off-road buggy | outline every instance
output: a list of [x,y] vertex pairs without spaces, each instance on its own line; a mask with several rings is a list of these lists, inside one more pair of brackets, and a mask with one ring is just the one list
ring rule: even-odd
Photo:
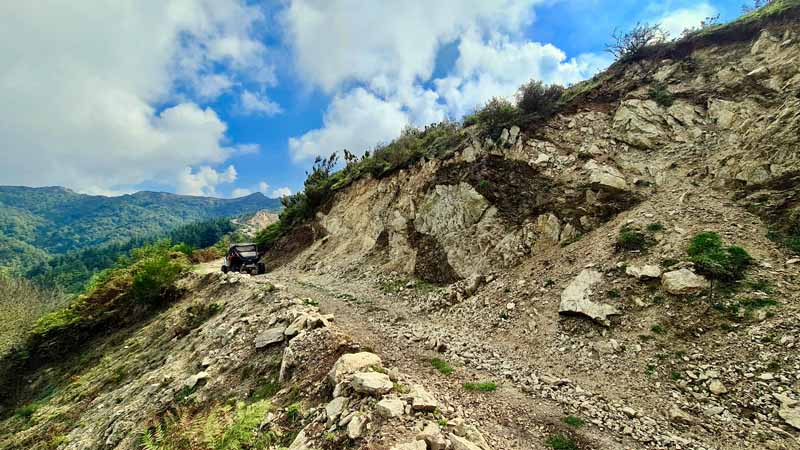
[[261,260],[261,254],[259,254],[256,244],[250,243],[238,243],[230,246],[226,255],[221,269],[224,274],[229,271],[256,274],[262,274],[266,272],[265,264]]

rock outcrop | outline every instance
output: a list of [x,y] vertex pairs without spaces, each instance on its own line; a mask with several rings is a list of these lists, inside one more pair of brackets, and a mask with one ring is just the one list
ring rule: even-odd
[[577,313],[585,315],[595,320],[604,325],[609,326],[608,316],[620,314],[620,311],[616,307],[591,300],[594,293],[593,288],[601,282],[603,277],[601,273],[595,270],[589,269],[585,269],[578,276],[574,278],[561,294],[561,300],[559,308],[559,313]]

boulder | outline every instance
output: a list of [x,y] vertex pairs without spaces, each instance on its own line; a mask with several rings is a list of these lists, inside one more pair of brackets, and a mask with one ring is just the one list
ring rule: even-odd
[[467,281],[466,287],[465,288],[465,292],[467,296],[471,296],[475,294],[483,283],[484,281],[484,276],[476,274],[470,277]]
[[453,433],[458,436],[465,438],[471,442],[477,444],[480,448],[485,450],[490,448],[485,438],[474,425],[467,425],[463,419],[456,419],[455,427]]
[[416,435],[416,439],[425,441],[427,444],[427,448],[431,450],[443,450],[447,447],[447,443],[438,425],[434,422],[429,421],[425,425],[422,430]]
[[331,424],[336,421],[343,411],[347,404],[349,399],[346,397],[336,397],[326,405],[325,409],[327,418],[328,420],[328,424]]
[[353,440],[358,439],[362,436],[365,430],[367,421],[367,417],[363,414],[357,413],[352,418],[348,424],[347,429],[348,437]]
[[653,279],[661,277],[662,272],[659,266],[653,265],[646,265],[641,267],[633,266],[628,266],[626,269],[626,274],[633,276],[639,279]]
[[550,241],[554,242],[558,242],[561,231],[561,225],[558,217],[551,213],[547,213],[539,216],[537,219],[536,225],[539,232],[542,235]]
[[620,314],[619,310],[613,306],[591,301],[592,289],[602,281],[602,274],[594,269],[585,269],[565,288],[561,295],[561,301],[559,309],[559,313],[563,314],[568,313],[576,313],[585,315],[593,319],[606,326],[609,326],[608,316]]
[[463,437],[458,436],[450,432],[449,437],[453,450],[483,450],[478,445],[474,443]]
[[410,387],[408,396],[411,400],[411,406],[414,411],[433,412],[438,406],[437,400],[420,385],[415,384]]
[[420,440],[418,440],[413,442],[395,445],[389,450],[426,450],[427,446],[425,442]]
[[292,442],[288,449],[289,450],[312,450],[310,439],[306,434],[303,428],[298,434]]
[[331,384],[335,385],[343,381],[346,376],[356,372],[363,371],[369,368],[382,368],[382,363],[379,356],[368,352],[360,352],[358,353],[344,354],[336,362],[328,375]]
[[284,330],[284,334],[289,337],[295,336],[306,327],[306,323],[309,318],[306,314],[301,314]]
[[510,145],[514,145],[516,142],[520,132],[520,128],[515,125],[510,128],[509,132],[508,143]]
[[267,330],[263,332],[256,336],[255,341],[255,345],[256,349],[260,349],[278,343],[283,342],[284,336],[285,327],[275,327]]
[[715,379],[710,382],[708,387],[710,392],[715,395],[722,395],[728,392],[724,384],[720,381]]
[[628,190],[627,182],[621,172],[610,166],[597,164],[594,160],[591,160],[586,163],[584,167],[589,173],[589,181],[593,186],[618,191]]
[[773,394],[774,397],[780,402],[779,415],[785,422],[796,429],[800,430],[800,401],[795,400],[784,394]]
[[677,406],[673,405],[670,408],[668,412],[669,419],[674,423],[682,424],[687,425],[691,425],[695,423],[695,419],[691,416],[683,411]]
[[688,295],[700,292],[710,287],[709,281],[705,278],[696,274],[688,269],[684,268],[682,269],[664,273],[661,280],[662,286],[668,293],[675,295]]
[[353,375],[351,385],[356,392],[375,396],[385,394],[391,391],[393,387],[393,384],[388,376],[382,373],[376,372],[358,372]]
[[188,389],[194,389],[201,380],[205,380],[209,378],[209,374],[205,371],[200,372],[190,376],[185,379],[182,384],[182,387]]
[[376,410],[377,414],[385,418],[389,418],[398,417],[403,415],[405,411],[405,402],[399,399],[393,398],[384,398],[376,404]]

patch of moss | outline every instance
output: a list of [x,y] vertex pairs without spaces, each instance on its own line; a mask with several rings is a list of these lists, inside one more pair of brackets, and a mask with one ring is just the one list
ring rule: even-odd
[[497,384],[492,381],[485,381],[483,382],[467,382],[463,384],[464,389],[469,391],[492,392],[497,389]]
[[453,371],[453,369],[447,361],[438,358],[434,358],[430,360],[431,365],[435,368],[441,373],[447,375],[451,374]]
[[565,424],[566,424],[571,426],[575,428],[580,428],[584,426],[585,425],[585,421],[575,416],[571,415],[566,417],[562,420]]

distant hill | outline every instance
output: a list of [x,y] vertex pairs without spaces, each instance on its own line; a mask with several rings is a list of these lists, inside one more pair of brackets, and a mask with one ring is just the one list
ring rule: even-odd
[[281,201],[256,193],[245,197],[230,199],[180,195],[160,192],[138,192],[134,194],[112,197],[79,194],[62,187],[47,187],[37,188],[10,186],[0,186],[0,267],[24,270],[53,256],[94,246],[124,241],[134,237],[163,234],[181,225],[210,218],[229,217],[253,213],[260,210],[279,210]]

